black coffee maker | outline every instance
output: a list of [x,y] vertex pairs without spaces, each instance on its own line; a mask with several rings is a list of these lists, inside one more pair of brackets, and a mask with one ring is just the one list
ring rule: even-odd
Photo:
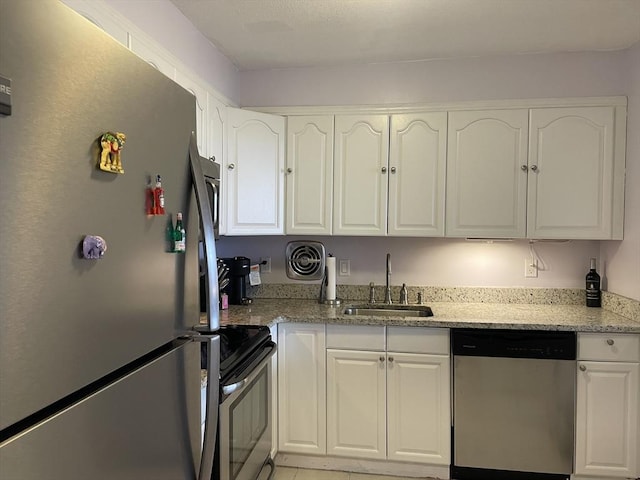
[[229,303],[235,305],[245,305],[251,303],[251,299],[247,298],[247,278],[250,272],[250,258],[240,256],[236,257],[223,259],[225,263],[229,268],[229,277],[230,281],[227,287],[221,291],[228,294],[229,298]]

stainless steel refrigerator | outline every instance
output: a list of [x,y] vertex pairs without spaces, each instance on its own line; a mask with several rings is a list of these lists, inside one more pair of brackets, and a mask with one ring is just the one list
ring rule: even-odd
[[[210,477],[217,411],[216,335],[199,336],[193,332],[199,320],[198,236],[209,239],[205,257],[215,270],[215,248],[210,221],[199,225],[199,206],[204,219],[210,213],[194,191],[193,182],[201,182],[188,160],[198,156],[191,132],[195,130],[195,101],[193,96],[57,0],[0,0],[0,72],[5,115],[0,115],[0,474],[2,480],[159,479],[181,480]],[[121,151],[123,175],[98,169],[102,135],[106,132],[125,132],[126,141]],[[209,399],[214,403],[208,414],[204,453],[201,445],[200,356],[203,341],[211,350]],[[146,208],[148,182],[161,174],[166,214],[150,216]],[[178,212],[183,212],[187,240],[185,253],[171,253],[169,234]],[[82,258],[83,241],[88,234],[103,238],[107,249],[99,259]],[[212,309],[209,328],[216,330],[217,308]],[[217,276],[207,285],[214,303]]]

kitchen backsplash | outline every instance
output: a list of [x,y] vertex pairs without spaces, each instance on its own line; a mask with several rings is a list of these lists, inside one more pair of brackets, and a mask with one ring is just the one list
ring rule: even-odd
[[[541,288],[507,288],[407,286],[409,302],[415,304],[418,292],[423,292],[424,303],[437,302],[480,303],[580,305],[585,305],[585,293],[583,289]],[[264,284],[250,288],[248,293],[251,298],[317,299],[319,295],[319,284],[285,283],[287,284]],[[602,308],[632,319],[640,321],[640,302],[608,292],[602,292]],[[337,285],[337,297],[346,301],[369,302],[369,285]],[[384,286],[379,285],[375,287],[376,302],[382,302],[384,295]],[[397,301],[400,295],[400,286],[391,286],[392,298]]]

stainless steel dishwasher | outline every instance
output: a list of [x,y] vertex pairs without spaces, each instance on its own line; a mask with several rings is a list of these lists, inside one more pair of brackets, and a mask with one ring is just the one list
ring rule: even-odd
[[453,329],[451,338],[454,359],[453,376],[453,421],[451,478],[458,480],[568,480],[573,468],[576,367],[576,337],[574,332],[460,329]]

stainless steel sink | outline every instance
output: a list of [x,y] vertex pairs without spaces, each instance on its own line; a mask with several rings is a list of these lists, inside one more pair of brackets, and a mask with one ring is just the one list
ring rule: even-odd
[[384,304],[383,304],[366,304],[362,305],[352,305],[345,308],[344,313],[346,315],[358,315],[381,316],[416,317],[429,317],[433,316],[433,312],[429,306],[421,305]]

